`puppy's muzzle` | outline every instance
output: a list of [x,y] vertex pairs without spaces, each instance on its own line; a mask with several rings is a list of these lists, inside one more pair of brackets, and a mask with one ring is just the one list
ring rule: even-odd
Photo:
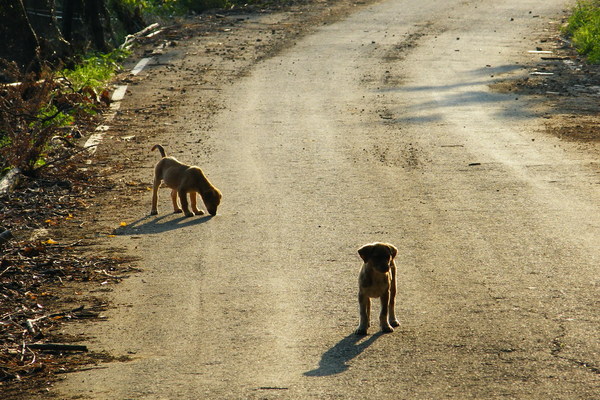
[[385,273],[389,272],[390,268],[390,265],[386,263],[384,264],[377,264],[376,263],[375,268],[378,272]]
[[218,202],[214,203],[209,202],[205,203],[208,212],[211,216],[215,216],[217,214]]

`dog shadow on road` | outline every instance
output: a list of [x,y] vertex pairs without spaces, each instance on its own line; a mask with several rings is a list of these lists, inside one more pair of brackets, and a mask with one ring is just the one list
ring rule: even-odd
[[174,218],[174,214],[169,214],[158,217],[154,216],[145,216],[125,226],[119,228],[115,230],[115,235],[137,235],[161,233],[187,227],[199,225],[207,222],[211,220],[213,216],[207,215],[192,217],[186,217],[181,215]]
[[368,339],[364,340],[364,336],[357,335],[353,333],[345,337],[322,355],[318,368],[304,373],[305,376],[316,377],[330,376],[344,372],[350,367],[346,364],[359,355],[384,334],[382,332],[378,332],[369,337]]

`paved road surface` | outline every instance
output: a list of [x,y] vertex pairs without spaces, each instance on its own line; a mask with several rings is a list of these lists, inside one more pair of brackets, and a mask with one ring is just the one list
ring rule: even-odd
[[[517,62],[526,62],[537,43],[534,39],[562,9],[563,1],[477,1],[393,0],[362,8],[342,22],[322,26],[291,47],[256,65],[247,75],[222,91],[227,107],[216,116],[209,139],[197,144],[194,127],[183,125],[179,145],[187,148],[178,158],[189,162],[208,148],[211,152],[202,166],[225,196],[217,217],[185,219],[169,214],[168,193],[162,191],[161,215],[141,225],[117,241],[136,244],[145,273],[124,282],[114,295],[116,304],[127,305],[111,311],[111,320],[95,328],[93,346],[134,357],[132,362],[106,364],[101,368],[70,375],[59,389],[71,398],[125,399],[600,399],[599,272],[600,203],[599,176],[588,156],[543,134],[543,120],[536,118],[531,103],[514,95],[493,93],[487,87],[494,79],[525,73]],[[398,311],[402,326],[383,336],[373,327],[366,338],[352,335],[358,320],[356,280],[360,265],[357,248],[371,241],[388,241],[400,248]],[[192,102],[181,112],[195,114]],[[158,137],[168,150],[176,146]]]

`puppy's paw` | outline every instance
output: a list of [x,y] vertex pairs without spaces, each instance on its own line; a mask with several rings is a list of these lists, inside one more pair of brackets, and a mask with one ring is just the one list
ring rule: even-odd
[[195,213],[193,214],[198,215],[203,215],[205,214],[203,210],[197,210],[193,212]]
[[382,326],[381,329],[383,333],[389,333],[394,332],[394,329],[389,325],[385,325],[387,326]]
[[392,327],[396,327],[400,326],[400,324],[398,320],[396,319],[392,320],[389,321],[389,322]]
[[358,327],[354,332],[355,336],[356,335],[362,336],[367,335],[367,328],[365,327]]
[[176,209],[172,212],[175,214],[178,214],[183,212],[184,211],[180,209]]
[[150,214],[151,215],[158,215],[158,211],[156,210],[152,210]]

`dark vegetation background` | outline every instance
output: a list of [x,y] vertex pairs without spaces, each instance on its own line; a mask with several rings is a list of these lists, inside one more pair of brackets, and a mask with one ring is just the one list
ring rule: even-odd
[[59,62],[68,62],[73,56],[91,51],[109,52],[121,43],[125,35],[141,30],[153,16],[165,16],[190,12],[202,12],[209,9],[230,7],[249,3],[248,1],[230,0],[0,0],[0,58],[16,62],[19,67],[26,68],[32,61]]

